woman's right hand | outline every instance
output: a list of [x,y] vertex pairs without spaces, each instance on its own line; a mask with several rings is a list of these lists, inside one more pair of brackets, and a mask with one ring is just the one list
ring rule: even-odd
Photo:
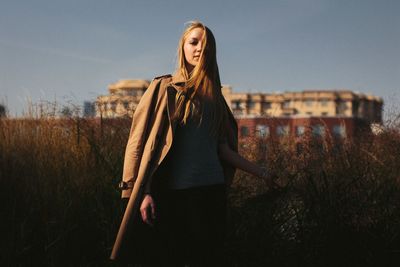
[[150,194],[146,194],[141,204],[140,210],[142,219],[145,223],[151,225],[152,227],[155,219],[155,204],[153,199]]

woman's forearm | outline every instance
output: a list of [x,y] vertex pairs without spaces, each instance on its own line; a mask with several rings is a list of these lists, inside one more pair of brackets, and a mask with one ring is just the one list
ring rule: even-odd
[[264,172],[264,171],[261,167],[250,161],[246,159],[236,152],[232,150],[225,144],[224,145],[220,145],[220,158],[224,161],[233,166],[244,171],[254,175],[258,177],[262,177]]

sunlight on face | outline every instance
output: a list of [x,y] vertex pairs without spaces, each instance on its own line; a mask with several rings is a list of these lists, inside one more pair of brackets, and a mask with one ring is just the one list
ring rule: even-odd
[[203,40],[204,30],[201,28],[195,28],[188,34],[184,42],[184,54],[186,62],[186,68],[187,66],[189,72],[196,66],[199,61],[201,53]]

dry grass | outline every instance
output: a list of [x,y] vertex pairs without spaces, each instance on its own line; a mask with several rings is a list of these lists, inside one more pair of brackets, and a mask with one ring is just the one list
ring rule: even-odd
[[242,154],[254,157],[254,148],[267,145],[266,155],[258,155],[262,160],[278,178],[278,183],[286,185],[282,190],[270,190],[261,182],[240,172],[236,177],[231,196],[231,211],[230,248],[231,266],[393,266],[400,258],[400,205],[400,133],[399,128],[388,127],[378,137],[365,132],[351,140],[333,140],[329,135],[319,141],[307,136],[300,140],[265,140],[254,140],[253,145],[242,148]]
[[119,193],[115,187],[120,178],[122,158],[130,123],[129,121],[89,121],[81,119],[66,119],[43,118],[39,119],[0,120],[0,170],[1,222],[3,235],[1,239],[2,255],[2,266],[26,265],[30,262],[36,262],[44,265],[59,266],[60,258],[66,265],[70,262],[97,262],[104,257],[114,237],[114,231],[119,222],[117,216],[120,208]]
[[[281,184],[286,185],[282,190],[269,190],[265,182],[241,172],[237,173],[229,195],[229,227],[226,253],[232,266],[390,266],[391,260],[399,259],[400,241],[400,190],[399,186],[400,170],[400,128],[393,123],[378,136],[367,134],[339,143],[328,136],[318,142],[306,135],[302,140],[254,140],[240,149],[243,155],[268,167]],[[37,118],[0,119],[0,166],[1,266],[108,266],[107,260],[122,213],[117,185],[121,176],[123,155],[129,131],[130,120],[87,120],[80,118],[57,119],[51,116],[41,116]]]

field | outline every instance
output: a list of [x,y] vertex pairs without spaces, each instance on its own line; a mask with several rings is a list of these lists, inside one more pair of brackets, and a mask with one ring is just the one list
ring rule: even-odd
[[[321,140],[306,136],[300,140],[282,139],[254,139],[240,146],[240,153],[245,157],[268,167],[282,188],[275,190],[269,189],[266,182],[238,170],[229,193],[229,220],[226,253],[230,266],[394,266],[400,261],[400,128],[396,123],[390,123],[378,136],[367,133],[341,141],[335,140],[328,135]],[[130,125],[130,119],[110,120],[92,120],[75,117],[60,119],[45,117],[18,119],[0,119],[0,186],[1,266],[114,266],[107,260],[123,213],[118,186],[121,177],[123,156]]]

